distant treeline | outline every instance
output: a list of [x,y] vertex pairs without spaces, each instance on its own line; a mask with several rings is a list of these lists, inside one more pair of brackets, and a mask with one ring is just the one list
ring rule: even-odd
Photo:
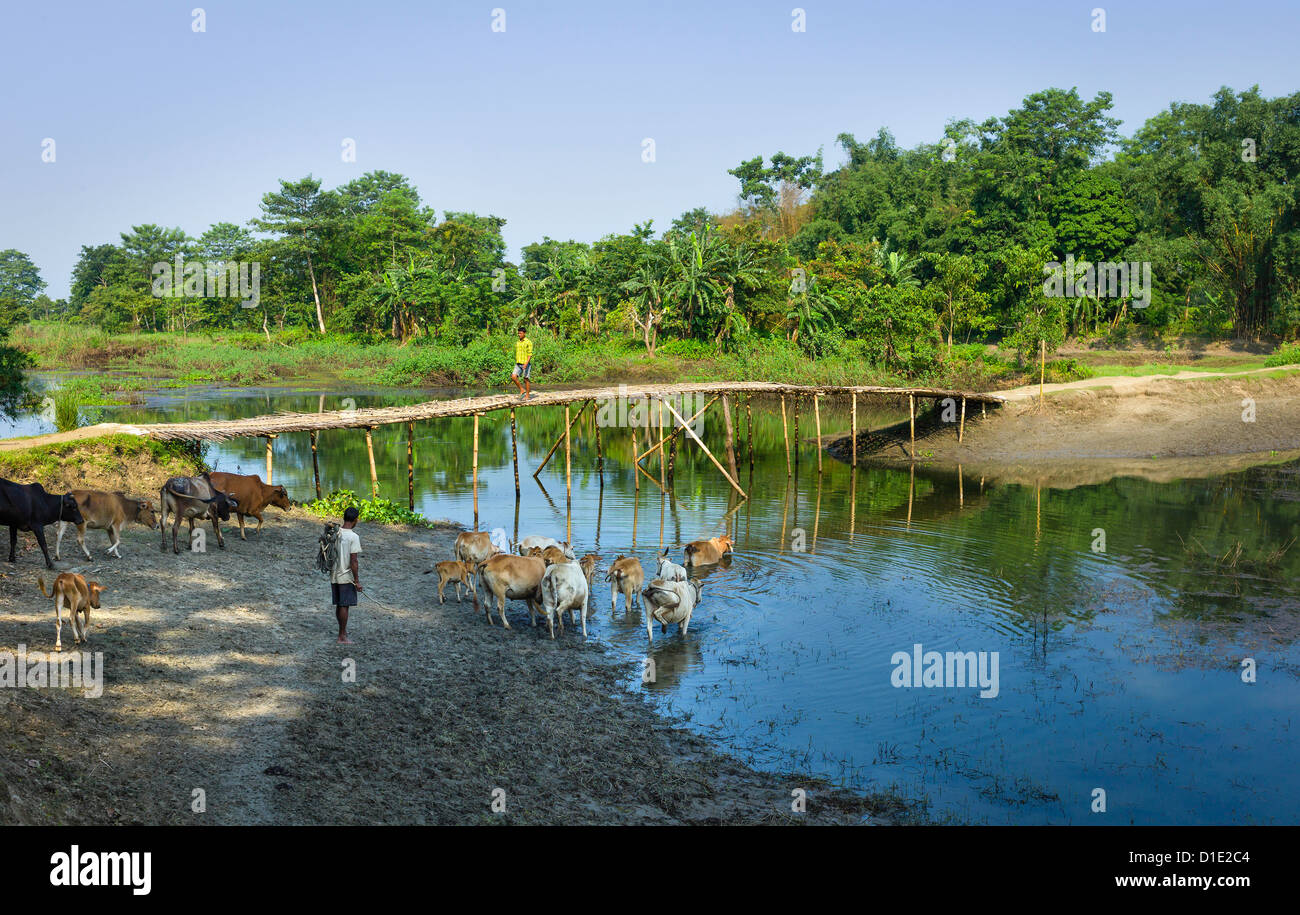
[[[522,324],[541,324],[562,338],[636,337],[652,354],[660,337],[695,341],[713,351],[780,336],[812,354],[851,353],[890,371],[915,374],[933,367],[956,341],[996,341],[1023,354],[1056,347],[1067,335],[1096,336],[1134,330],[1242,338],[1295,337],[1300,329],[1300,235],[1296,221],[1300,144],[1300,94],[1274,99],[1223,88],[1206,104],[1175,103],[1123,138],[1107,92],[1085,101],[1075,90],[1038,91],[1001,119],[951,121],[937,142],[902,150],[885,129],[865,143],[842,133],[845,165],[825,171],[822,155],[757,157],[730,170],[740,183],[737,209],[721,215],[695,208],[659,234],[648,222],[590,244],[545,238],[524,248],[521,264],[506,260],[500,217],[433,210],[403,175],[376,171],[329,191],[312,177],[280,183],[245,227],[221,222],[194,239],[178,228],[136,225],[116,243],[82,247],[67,301],[51,302],[31,261],[17,251],[0,252],[0,327],[24,318],[65,316],[112,331],[238,329],[441,341],[457,345]],[[260,266],[257,294],[209,296],[202,272],[251,262]],[[1129,288],[1089,281],[1109,274],[1097,264],[1134,266]],[[174,293],[159,296],[161,274],[176,271]]]

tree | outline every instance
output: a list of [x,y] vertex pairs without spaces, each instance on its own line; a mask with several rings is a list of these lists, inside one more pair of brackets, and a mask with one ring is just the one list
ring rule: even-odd
[[14,249],[0,250],[0,339],[4,338],[13,325],[27,320],[32,311],[37,297],[46,287],[38,269],[26,254]]
[[317,328],[322,335],[326,332],[326,328],[314,255],[319,255],[323,248],[325,239],[334,228],[340,208],[338,198],[330,192],[321,192],[321,182],[309,176],[296,182],[280,180],[280,191],[264,195],[261,202],[262,217],[250,221],[255,228],[282,235],[286,250],[305,259],[315,305]]
[[928,288],[933,291],[938,304],[936,309],[945,335],[947,348],[951,350],[955,329],[983,330],[991,326],[991,320],[984,315],[988,299],[980,289],[984,276],[984,270],[971,256],[947,253],[928,257],[935,276]]

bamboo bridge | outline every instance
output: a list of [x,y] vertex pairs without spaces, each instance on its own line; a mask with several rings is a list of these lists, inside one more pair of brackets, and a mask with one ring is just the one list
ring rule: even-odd
[[[510,410],[516,500],[520,497],[516,410],[531,407],[564,406],[565,428],[533,474],[536,479],[563,443],[565,452],[566,495],[571,501],[571,456],[570,431],[585,410],[599,403],[621,402],[645,404],[647,411],[644,452],[637,441],[640,424],[632,424],[637,489],[643,476],[663,491],[672,483],[672,460],[665,461],[665,448],[681,435],[693,439],[742,500],[749,498],[738,482],[731,400],[742,395],[752,431],[752,417],[747,399],[756,395],[780,397],[788,471],[790,467],[790,436],[787,419],[787,400],[793,400],[797,430],[799,402],[812,399],[818,442],[821,438],[820,398],[848,398],[851,402],[852,464],[857,466],[857,402],[860,397],[908,397],[912,459],[915,455],[915,424],[918,399],[960,402],[959,442],[963,436],[967,401],[980,404],[982,410],[1006,400],[997,394],[923,387],[800,385],[766,382],[706,382],[698,383],[646,384],[536,392],[526,402],[511,394],[445,399],[404,406],[301,413],[285,412],[233,420],[123,425],[116,430],[161,440],[225,441],[241,437],[266,438],[266,480],[272,482],[274,439],[284,433],[309,432],[317,497],[321,492],[317,436],[321,430],[358,429],[365,432],[373,496],[379,491],[371,432],[380,426],[406,423],[408,432],[408,503],[414,508],[414,425],[416,421],[452,417],[474,417],[473,477],[475,529],[478,523],[478,450],[480,417],[489,412]],[[727,466],[707,447],[690,425],[721,400]],[[711,397],[699,410],[687,418],[674,402],[684,394]],[[599,420],[594,427],[598,469],[603,471],[604,457]],[[659,457],[657,479],[642,463],[656,453]]]

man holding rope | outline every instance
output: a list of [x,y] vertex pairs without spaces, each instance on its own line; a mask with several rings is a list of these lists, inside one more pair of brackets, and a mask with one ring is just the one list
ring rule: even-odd
[[360,516],[357,507],[348,507],[344,513],[342,526],[338,533],[337,546],[337,557],[331,570],[331,580],[332,596],[339,628],[338,644],[352,644],[347,636],[348,608],[357,604],[357,595],[364,589],[360,586],[358,556],[362,551],[359,537],[354,529]]

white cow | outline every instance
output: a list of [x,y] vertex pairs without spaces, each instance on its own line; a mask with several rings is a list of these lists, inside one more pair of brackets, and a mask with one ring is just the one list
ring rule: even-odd
[[699,603],[702,587],[699,581],[667,581],[656,579],[649,583],[642,593],[645,599],[648,640],[653,641],[652,622],[657,620],[665,632],[668,624],[680,623],[683,636],[688,632],[690,619],[695,606]]
[[655,578],[667,581],[685,581],[689,578],[685,567],[674,563],[667,558],[669,550],[665,549],[662,555],[657,558],[657,569]]
[[548,566],[541,582],[541,611],[547,617],[551,639],[555,638],[554,616],[558,616],[563,631],[563,613],[568,610],[572,622],[574,612],[580,612],[583,636],[587,637],[588,591],[586,577],[579,565],[572,563],[555,563]]

